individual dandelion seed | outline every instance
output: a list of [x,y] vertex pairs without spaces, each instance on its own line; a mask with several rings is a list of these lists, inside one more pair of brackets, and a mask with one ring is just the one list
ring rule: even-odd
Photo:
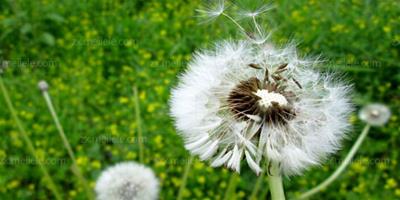
[[249,32],[246,34],[248,38],[248,40],[254,44],[261,45],[265,44],[267,40],[271,37],[271,33],[267,33],[262,29],[260,28],[258,24],[255,24],[256,28],[255,27],[255,31]]
[[199,13],[199,17],[204,18],[205,20],[205,22],[210,22],[214,20],[224,13],[225,9],[226,9],[226,5],[224,0],[216,0],[209,4],[207,4],[202,8],[195,10]]
[[242,161],[246,161],[249,166],[258,175],[262,170],[260,166],[262,161],[278,163],[280,171],[286,175],[299,174],[310,166],[318,164],[330,154],[338,150],[341,142],[350,126],[348,122],[348,116],[353,110],[350,101],[349,94],[351,87],[338,81],[333,74],[327,73],[323,74],[312,68],[317,61],[311,60],[303,60],[298,57],[295,47],[291,45],[278,49],[269,44],[255,44],[251,41],[246,40],[238,42],[226,41],[217,44],[214,50],[197,52],[189,65],[187,70],[180,78],[178,86],[172,90],[171,105],[171,115],[175,118],[176,126],[185,140],[185,147],[195,155],[199,155],[202,160],[210,160],[213,167],[224,165],[238,172]]
[[261,6],[256,9],[252,10],[241,10],[239,13],[240,16],[245,18],[253,18],[259,16],[261,14],[273,9],[275,7],[269,4],[266,4]]
[[362,108],[360,112],[359,113],[359,118],[368,124],[372,126],[382,126],[387,123],[391,115],[390,109],[385,105],[380,103],[372,103]]
[[97,194],[97,199],[100,200],[153,200],[158,199],[159,187],[158,181],[156,177],[151,169],[141,164],[134,162],[123,162],[115,165],[109,168],[102,172],[96,183],[95,190]]

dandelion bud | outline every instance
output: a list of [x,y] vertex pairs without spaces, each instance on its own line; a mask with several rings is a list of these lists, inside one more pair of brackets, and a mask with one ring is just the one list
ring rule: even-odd
[[41,80],[38,84],[39,89],[43,92],[48,91],[49,86],[47,82],[43,80]]
[[95,189],[97,196],[97,200],[154,200],[158,199],[159,187],[159,183],[152,170],[148,168],[143,165],[133,162],[123,162],[109,168],[102,172],[99,178],[96,183]]
[[378,103],[374,103],[368,105],[361,109],[359,113],[359,115],[360,119],[372,126],[382,126],[387,123],[391,115],[390,109],[385,105],[383,104]]

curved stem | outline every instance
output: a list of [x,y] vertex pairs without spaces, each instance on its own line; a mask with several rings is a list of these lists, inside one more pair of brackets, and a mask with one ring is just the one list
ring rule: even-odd
[[143,141],[144,141],[142,137],[143,137],[141,117],[139,99],[138,88],[135,86],[133,89],[134,96],[135,112],[136,123],[137,125],[138,137],[139,153],[139,161],[142,163],[144,163],[144,152]]
[[238,176],[236,172],[232,172],[231,176],[230,177],[226,192],[225,193],[224,200],[228,200],[235,199],[234,197],[236,189],[237,181]]
[[262,36],[263,34],[259,26],[259,25],[256,20],[255,16],[252,17],[253,21],[253,22],[259,35]]
[[246,32],[244,28],[234,19],[229,15],[225,13],[222,13],[223,17],[224,16],[233,22],[245,35],[246,33]]
[[36,150],[31,140],[25,130],[22,124],[17,115],[17,113],[14,108],[11,101],[7,90],[0,75],[0,87],[2,91],[4,98],[14,120],[18,128],[23,139],[27,145],[27,147],[30,152],[34,157],[37,162],[49,185],[50,190],[52,191],[54,196],[57,200],[61,200],[63,198],[62,197],[58,191],[56,185],[55,185],[53,180],[49,174],[47,169],[46,167],[41,161],[39,157],[36,153]]
[[274,200],[285,200],[284,190],[283,186],[281,173],[280,169],[279,164],[271,161],[268,167],[268,180],[271,193],[271,199]]
[[257,179],[252,192],[250,196],[249,200],[255,200],[257,199],[257,195],[261,186],[262,183],[265,176],[266,168],[266,164],[264,164],[262,170],[262,171],[258,178]]
[[361,134],[359,136],[357,140],[352,147],[350,151],[344,160],[341,164],[332,175],[320,184],[312,189],[306,192],[299,197],[299,199],[306,199],[322,190],[332,183],[344,170],[351,162],[354,156],[361,145],[363,141],[366,137],[369,131],[370,127],[370,125],[366,125],[363,130]]
[[60,122],[56,113],[49,94],[47,91],[43,91],[42,93],[55,124],[60,136],[67,151],[72,161],[72,170],[81,182],[83,185],[86,191],[89,200],[90,199],[94,199],[92,193],[92,191],[87,181],[84,177],[82,173],[77,164],[75,155],[69,142],[66,136],[62,126]]
[[186,164],[184,174],[181,180],[181,183],[180,188],[178,194],[177,200],[181,200],[183,198],[183,194],[185,189],[188,176],[194,159],[194,156],[191,155],[187,163]]

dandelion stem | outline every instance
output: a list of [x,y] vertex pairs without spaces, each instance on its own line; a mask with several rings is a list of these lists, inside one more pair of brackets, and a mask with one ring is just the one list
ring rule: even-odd
[[284,190],[282,180],[281,172],[278,163],[272,162],[271,161],[268,167],[268,180],[271,193],[271,199],[274,200],[285,200]]
[[223,12],[222,15],[224,16],[233,22],[246,36],[246,32],[244,28],[234,19],[229,15]]
[[92,193],[92,191],[87,181],[82,174],[81,170],[80,170],[76,161],[76,157],[66,136],[62,126],[55,111],[54,107],[52,103],[51,98],[47,90],[42,90],[42,93],[55,124],[60,136],[67,151],[72,161],[72,170],[81,182],[85,188],[87,195],[89,199],[94,199]]
[[260,36],[264,35],[263,34],[259,26],[259,25],[256,20],[255,16],[254,15],[252,18],[257,31]]
[[370,125],[366,125],[356,141],[342,163],[341,164],[336,170],[333,174],[320,184],[317,186],[301,195],[300,195],[299,199],[306,199],[315,194],[326,188],[329,185],[340,175],[351,162],[354,156],[361,145],[363,141],[366,137],[369,131],[370,127]]
[[136,86],[134,86],[133,91],[134,95],[135,113],[136,123],[137,125],[138,137],[139,153],[139,160],[142,164],[144,161],[144,155],[143,138],[141,119],[140,107],[139,100],[138,90]]
[[237,172],[236,174],[235,172],[231,174],[227,189],[225,195],[224,200],[228,200],[235,199],[234,197],[237,184],[237,181],[238,177]]
[[194,159],[194,156],[190,156],[187,162],[186,163],[184,174],[181,180],[181,184],[179,190],[177,200],[181,200],[183,198],[183,194],[186,186],[188,176]]
[[256,200],[257,198],[258,193],[261,185],[265,176],[266,166],[266,164],[265,164],[262,169],[262,171],[260,175],[258,176],[252,192],[250,196],[249,200]]
[[18,128],[23,139],[27,145],[28,149],[34,157],[38,162],[38,164],[43,174],[49,185],[50,190],[54,193],[53,194],[57,200],[62,200],[62,198],[55,185],[54,182],[50,176],[46,167],[40,160],[39,156],[36,153],[36,151],[31,140],[25,130],[18,116],[17,115],[16,111],[13,106],[11,101],[7,90],[4,84],[1,75],[0,77],[0,85],[4,98],[14,120],[15,121]]

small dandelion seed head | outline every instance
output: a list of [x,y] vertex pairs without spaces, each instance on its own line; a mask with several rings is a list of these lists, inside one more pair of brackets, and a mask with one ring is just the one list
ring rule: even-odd
[[42,80],[41,80],[38,84],[39,89],[44,92],[47,91],[48,91],[49,87],[48,83],[46,81]]
[[159,184],[157,179],[151,169],[135,162],[123,162],[109,168],[102,172],[96,183],[95,192],[96,190],[97,198],[99,200],[155,200],[158,198],[159,188]]
[[359,118],[363,121],[372,126],[382,126],[387,123],[391,115],[391,111],[390,110],[386,105],[379,103],[373,103],[363,107],[359,113]]

